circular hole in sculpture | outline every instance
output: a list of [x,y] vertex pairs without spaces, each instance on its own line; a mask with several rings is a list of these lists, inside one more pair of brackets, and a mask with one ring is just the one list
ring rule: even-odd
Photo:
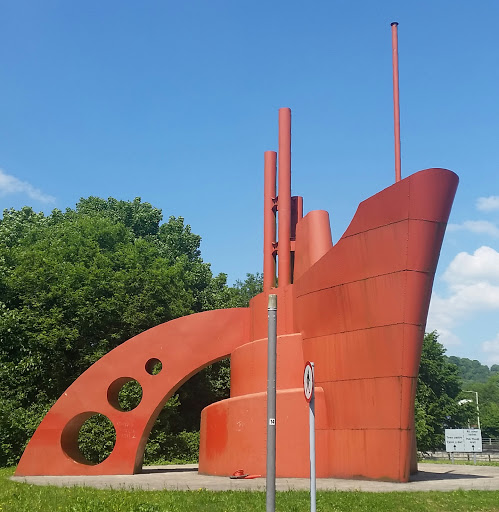
[[101,463],[110,455],[114,448],[116,440],[116,432],[113,423],[105,416],[101,414],[95,414],[84,421],[79,430],[77,439],[78,455],[72,457],[80,462],[93,465]]
[[142,388],[138,381],[135,380],[130,377],[123,377],[116,380],[109,386],[107,395],[109,403],[118,410],[127,412],[133,410],[140,404],[142,397]]
[[155,358],[150,358],[146,363],[145,368],[147,372],[151,375],[157,375],[162,369],[162,363],[159,359]]

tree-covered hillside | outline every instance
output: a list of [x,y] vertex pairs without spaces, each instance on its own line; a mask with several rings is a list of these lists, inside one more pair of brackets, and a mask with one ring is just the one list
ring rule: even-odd
[[491,366],[490,368],[486,365],[481,364],[479,361],[466,358],[462,358],[455,356],[445,356],[448,362],[456,365],[459,371],[459,375],[463,382],[486,382],[491,376],[499,373],[499,365],[496,364]]
[[[476,360],[471,360],[467,358],[461,358],[454,356],[446,357],[447,362],[456,366],[461,382],[461,387],[462,391],[460,395],[461,406],[466,408],[467,412],[467,417],[464,426],[478,427],[478,416],[479,414],[482,433],[482,438],[499,438],[499,365],[495,364],[489,367]],[[478,410],[476,400],[477,396],[474,392],[478,392]]]

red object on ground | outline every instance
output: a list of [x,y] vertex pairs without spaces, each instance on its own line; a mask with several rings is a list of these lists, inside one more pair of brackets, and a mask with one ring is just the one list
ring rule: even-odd
[[229,477],[232,479],[244,479],[250,475],[246,473],[245,474],[243,469],[240,469],[236,471]]
[[[289,109],[280,109],[280,147],[286,154],[279,158],[282,188],[275,199],[275,154],[265,154],[264,269],[273,275],[264,277],[265,291],[252,299],[249,308],[213,311],[184,317],[150,329],[111,351],[76,380],[49,411],[28,445],[16,471],[16,475],[129,474],[140,471],[144,449],[151,427],[163,405],[181,384],[205,366],[230,354],[231,358],[231,398],[206,407],[202,412],[199,469],[200,473],[230,476],[234,467],[244,467],[250,475],[266,474],[266,419],[267,315],[268,293],[278,294],[277,357],[276,473],[278,477],[305,477],[309,476],[308,407],[303,395],[303,368],[307,359],[315,362],[315,380],[317,477],[371,478],[405,482],[417,467],[414,422],[414,402],[420,357],[433,279],[444,233],[458,181],[457,175],[445,169],[429,169],[405,178],[361,203],[350,225],[336,245],[332,245],[328,213],[314,210],[303,217],[301,197],[290,198]],[[98,465],[89,465],[78,450],[77,437],[82,423],[94,413],[104,414],[113,422],[118,437],[112,455]],[[116,398],[121,385],[134,378],[143,386],[143,400],[133,411],[120,411]],[[275,209],[278,213],[279,235],[289,237],[275,244]],[[164,364],[159,375],[152,375],[150,369],[158,359]],[[280,286],[275,289],[275,257],[277,253]]]

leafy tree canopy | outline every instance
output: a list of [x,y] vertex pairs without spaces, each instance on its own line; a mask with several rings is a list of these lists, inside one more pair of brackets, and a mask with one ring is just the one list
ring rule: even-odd
[[457,367],[447,361],[444,355],[446,350],[438,341],[438,334],[434,331],[425,335],[423,344],[416,398],[415,413],[416,433],[418,450],[425,452],[441,449],[444,444],[444,428],[461,428],[466,424],[468,408],[459,404],[461,385]]
[[[479,411],[482,433],[482,438],[499,438],[499,374],[494,373],[483,383],[476,382],[472,383],[467,383],[465,391],[474,391],[478,392],[479,402]],[[475,396],[470,393],[463,392],[462,399],[470,399],[468,411],[468,423],[471,425],[477,425],[477,414]]]
[[143,203],[140,198],[136,198],[132,201],[126,201],[109,198],[106,200],[92,196],[86,199],[82,198],[76,206],[76,212],[81,215],[98,215],[107,217],[115,223],[121,223],[131,230],[136,238],[145,237],[148,235],[157,235],[159,228],[159,224],[163,216],[161,210],[154,207],[148,203]]
[[251,298],[252,298],[263,291],[263,274],[259,273],[253,274],[247,272],[245,281],[237,280],[233,287],[233,297],[232,302],[235,307],[247,307]]
[[75,209],[57,210],[46,216],[29,208],[5,210],[0,223],[0,421],[0,464],[14,463],[21,453],[25,443],[46,411],[74,379],[103,355],[124,341],[144,330],[174,318],[217,307],[226,307],[234,292],[226,286],[226,275],[213,276],[208,263],[203,262],[199,248],[201,238],[193,233],[182,217],[172,217],[160,226],[162,212],[139,198],[129,201],[91,197],[80,200]]

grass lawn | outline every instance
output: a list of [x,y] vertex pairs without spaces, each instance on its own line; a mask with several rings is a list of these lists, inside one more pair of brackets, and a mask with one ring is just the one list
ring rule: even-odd
[[[446,460],[440,459],[422,459],[418,461],[419,463],[440,464],[468,465],[475,465],[473,460],[467,461],[469,460],[457,460],[456,458],[453,464],[451,460],[444,459]],[[493,461],[490,462],[486,461],[477,461],[476,466],[499,466],[499,462]]]
[[[63,488],[30,485],[12,482],[7,478],[13,474],[13,469],[0,469],[0,512],[22,511],[31,512],[45,511],[94,512],[185,512],[266,511],[266,493],[238,491],[214,492],[202,490],[196,491],[134,491],[100,490],[81,487]],[[362,511],[367,512],[416,512],[441,511],[450,512],[499,511],[499,491],[457,491],[453,492],[414,492],[375,493],[355,492],[317,492],[317,511],[344,512]],[[302,491],[277,492],[276,503],[276,511],[297,512],[310,510],[309,493]]]

